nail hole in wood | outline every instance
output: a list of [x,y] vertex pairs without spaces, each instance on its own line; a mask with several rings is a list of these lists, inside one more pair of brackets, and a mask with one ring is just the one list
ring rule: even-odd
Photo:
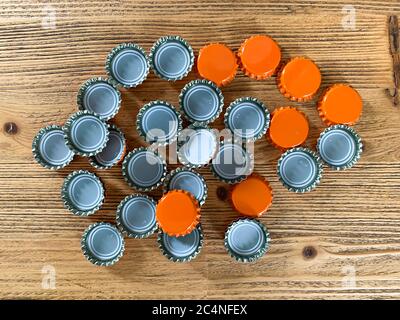
[[221,201],[225,201],[227,199],[228,195],[228,191],[225,186],[221,186],[219,187],[218,187],[216,191],[217,195],[217,196]]
[[309,260],[315,258],[315,257],[317,254],[317,250],[312,246],[308,246],[304,247],[302,254],[305,259]]
[[14,135],[18,132],[18,128],[16,124],[13,122],[8,122],[4,124],[4,132],[10,135]]

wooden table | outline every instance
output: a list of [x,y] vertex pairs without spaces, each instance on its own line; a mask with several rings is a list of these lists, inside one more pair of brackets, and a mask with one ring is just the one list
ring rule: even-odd
[[[232,2],[223,0],[207,2],[202,0],[170,1],[49,1],[47,6],[36,1],[2,0],[0,9],[0,298],[155,298],[215,298],[262,299],[276,298],[327,299],[400,298],[400,107],[395,87],[400,85],[398,24],[394,16],[400,11],[399,1],[348,1],[353,7],[343,7],[343,1],[286,1],[280,4],[258,0]],[[62,124],[76,109],[76,96],[79,86],[91,76],[105,76],[104,61],[110,49],[121,42],[134,41],[149,50],[155,40],[162,35],[179,34],[191,43],[196,53],[205,43],[221,41],[236,50],[245,37],[259,33],[269,34],[281,44],[285,61],[292,56],[305,55],[315,60],[322,69],[324,87],[337,82],[351,83],[365,100],[363,116],[355,128],[363,138],[365,146],[361,162],[351,170],[339,173],[326,169],[320,187],[308,194],[291,194],[280,184],[275,173],[279,153],[264,138],[256,144],[256,171],[270,180],[275,196],[271,210],[261,219],[271,231],[272,241],[269,253],[255,264],[237,264],[229,257],[223,246],[224,229],[237,215],[226,200],[220,199],[227,187],[212,176],[208,169],[201,170],[209,185],[209,198],[201,214],[206,239],[203,251],[195,261],[187,264],[174,264],[160,255],[155,235],[145,240],[126,239],[126,255],[112,268],[93,267],[80,253],[80,236],[89,224],[99,221],[113,222],[117,205],[123,197],[133,192],[122,179],[120,167],[107,171],[96,171],[106,184],[106,203],[93,217],[79,218],[66,211],[60,199],[60,187],[64,178],[72,171],[80,168],[93,170],[84,158],[77,158],[69,167],[57,172],[44,169],[32,161],[31,140],[39,129],[48,124]],[[144,103],[160,98],[177,105],[179,92],[186,82],[197,77],[195,71],[182,81],[168,83],[151,74],[146,82],[135,90],[122,90],[123,106],[114,121],[127,134],[129,150],[144,144],[134,127],[137,111]],[[309,118],[311,130],[307,145],[313,148],[323,125],[317,114],[315,101],[299,105],[288,101],[276,89],[275,78],[256,82],[239,73],[234,82],[222,90],[227,104],[237,97],[251,95],[263,100],[271,111],[278,106],[297,105]],[[222,129],[221,117],[214,125]],[[355,25],[350,17],[355,8]],[[161,190],[151,194],[159,198]]]

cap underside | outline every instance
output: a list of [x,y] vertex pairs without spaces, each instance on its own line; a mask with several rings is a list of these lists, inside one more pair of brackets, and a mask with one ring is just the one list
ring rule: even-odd
[[167,141],[173,138],[177,135],[178,130],[179,120],[177,115],[174,110],[167,106],[161,104],[159,105],[154,105],[146,110],[143,114],[141,120],[141,125],[144,135],[145,133],[147,141]]
[[87,211],[91,210],[95,208],[102,202],[103,198],[103,187],[100,181],[94,177],[90,175],[86,174],[80,174],[73,177],[71,181],[69,182],[67,191],[68,193],[68,198],[71,204],[77,209],[83,211]]
[[169,190],[184,190],[190,192],[198,201],[202,201],[205,191],[204,183],[201,178],[194,173],[189,171],[180,171],[173,176],[170,180],[168,187]]
[[105,148],[98,154],[95,157],[96,162],[103,166],[107,166],[112,165],[121,158],[122,153],[124,152],[125,144],[124,139],[119,132],[110,129],[109,138]]
[[284,182],[288,185],[295,188],[306,188],[314,183],[318,176],[318,166],[313,157],[307,153],[302,151],[296,151],[286,155],[282,160],[280,166],[280,174]]
[[183,109],[187,116],[193,121],[197,121],[199,122],[206,121],[212,118],[218,113],[219,109],[219,96],[215,89],[210,86],[202,84],[197,84],[189,89],[184,95],[183,100]]
[[40,139],[39,147],[39,151],[40,155],[44,161],[53,166],[60,166],[66,163],[71,157],[73,153],[68,147],[65,142],[64,137],[63,131],[60,129],[54,129],[56,130],[51,130],[45,133]]
[[105,140],[107,135],[107,128],[105,124],[99,119],[91,115],[86,115],[76,119],[72,124],[70,130],[71,132],[70,137],[71,141],[77,149],[83,152],[94,152],[103,146]]
[[265,246],[267,241],[265,233],[260,226],[256,223],[252,221],[247,221],[240,223],[236,224],[231,228],[227,239],[227,243],[231,250],[237,255],[243,257],[248,257],[253,256],[260,252]]
[[249,155],[242,147],[236,144],[225,144],[220,147],[219,151],[216,156],[212,163],[213,168],[217,175],[224,179],[231,180],[236,179],[244,175],[248,175],[251,170],[251,163]]
[[158,156],[151,152],[147,151],[140,151],[133,156],[129,159],[128,168],[128,173],[129,177],[135,185],[142,187],[150,187],[157,184],[162,178],[164,172],[164,168],[163,161]]
[[185,143],[180,149],[179,152],[188,163],[195,165],[202,165],[206,164],[210,161],[214,154],[217,147],[217,143],[215,135],[207,129],[199,129],[188,135],[188,139]]
[[112,76],[121,84],[129,86],[133,86],[141,82],[146,78],[147,74],[147,61],[145,56],[138,50],[131,48],[127,48],[122,50],[113,57],[111,64],[111,68]]
[[347,164],[353,160],[356,155],[356,142],[353,136],[348,132],[344,130],[338,129],[328,131],[324,134],[322,136],[319,142],[319,152],[323,160],[330,165],[339,167]]
[[178,78],[186,74],[188,70],[191,66],[191,56],[189,51],[187,47],[180,42],[175,40],[168,40],[156,48],[153,59],[154,67],[158,73],[167,78]]
[[165,233],[162,234],[163,249],[172,256],[179,258],[184,258],[193,255],[196,251],[200,243],[200,236],[199,231],[196,227],[192,232],[186,235],[178,237],[172,237]]
[[122,239],[120,235],[116,229],[110,226],[104,225],[99,225],[91,230],[87,236],[86,241],[86,245],[87,249],[94,258],[100,260],[104,261],[111,260],[115,258],[119,255],[121,251],[123,246]]
[[150,200],[144,197],[133,197],[126,202],[123,206],[121,213],[121,221],[125,228],[129,231],[138,234],[144,234],[152,230],[156,224],[155,215],[155,204]]

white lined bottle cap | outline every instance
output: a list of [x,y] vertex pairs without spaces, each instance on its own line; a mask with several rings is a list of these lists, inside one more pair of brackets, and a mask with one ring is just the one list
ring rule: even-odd
[[103,203],[104,199],[104,188],[100,179],[94,174],[85,170],[79,170],[73,172],[66,177],[63,184],[61,192],[61,196],[65,207],[75,215],[83,216],[87,216],[92,214],[99,210]]
[[115,85],[110,80],[99,77],[97,78],[93,78],[88,80],[80,87],[77,98],[77,103],[80,110],[87,110],[94,113],[103,120],[108,120],[114,117],[119,111],[121,104],[121,94]]
[[279,159],[277,167],[277,172],[279,179],[282,183],[289,191],[300,192],[307,192],[313,190],[320,182],[322,175],[322,164],[318,155],[314,152],[308,149],[300,147],[287,150]]
[[194,62],[194,55],[192,47],[182,38],[178,36],[164,36],[156,41],[150,51],[149,58],[151,66],[155,74],[161,78],[166,80],[173,81],[179,80],[185,77],[192,69]]
[[130,88],[135,87],[142,83],[146,79],[149,72],[149,60],[144,50],[139,45],[132,43],[124,43],[113,48],[106,58],[106,71],[110,78],[118,84],[126,88]]
[[167,170],[165,160],[157,153],[151,150],[141,147],[130,152],[125,158],[122,164],[122,173],[125,180],[131,187],[141,191],[149,191],[155,189],[160,186],[165,178]]
[[184,190],[191,193],[199,202],[200,207],[204,204],[208,194],[208,190],[206,182],[202,175],[190,168],[181,167],[174,170],[169,173],[164,181],[164,192],[167,192],[171,190]]
[[322,132],[317,142],[317,149],[319,154],[324,162],[333,169],[340,170],[350,168],[357,163],[362,152],[362,142],[356,131],[350,127],[345,125],[336,125],[329,127]]
[[108,169],[121,162],[125,154],[126,150],[126,141],[124,135],[120,129],[114,125],[110,125],[109,132],[109,138],[107,142],[106,147],[99,153],[94,156],[89,158],[89,161],[92,166],[99,169]]
[[156,203],[153,199],[145,195],[139,194],[134,194],[124,198],[120,203],[118,207],[116,216],[117,226],[121,232],[129,237],[136,238],[146,238],[155,232],[158,228],[155,217]]
[[227,109],[224,118],[225,126],[232,131],[235,137],[248,141],[254,141],[259,139],[266,133],[270,123],[270,113],[263,103],[258,99],[251,97],[243,97],[232,102]]
[[90,225],[85,231],[81,239],[81,248],[83,253],[87,260],[96,265],[103,266],[110,266],[116,263],[123,255],[125,249],[124,240],[121,234],[116,227],[108,223],[101,222]]
[[52,125],[41,129],[39,131],[33,140],[32,147],[32,151],[35,159],[38,163],[44,167],[49,169],[53,169],[57,170],[66,166],[71,162],[74,156],[74,152],[66,145],[64,138],[64,134],[61,126]]
[[81,156],[89,157],[100,153],[105,147],[108,140],[109,131],[108,129],[108,125],[93,113],[85,110],[86,111],[80,111],[74,114],[68,119],[63,128],[64,133],[64,137],[69,148]]

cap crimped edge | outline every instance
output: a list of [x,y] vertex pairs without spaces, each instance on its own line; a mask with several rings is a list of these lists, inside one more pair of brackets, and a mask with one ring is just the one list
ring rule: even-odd
[[[298,147],[287,150],[285,153],[283,153],[278,161],[277,168],[277,174],[280,181],[288,190],[293,192],[300,193],[308,192],[316,188],[317,185],[319,184],[322,177],[323,169],[322,161],[317,153],[307,148],[301,147]],[[314,182],[309,185],[309,186],[302,188],[296,188],[289,185],[283,180],[280,174],[280,169],[281,163],[285,157],[289,154],[295,152],[302,152],[306,153],[312,157],[316,165],[317,169],[317,174]]]
[[[130,187],[134,188],[139,191],[145,192],[153,190],[159,187],[163,182],[167,173],[167,166],[165,161],[163,157],[157,152],[148,148],[143,147],[139,147],[134,149],[126,155],[122,163],[122,174],[124,179],[128,184]],[[155,153],[154,154],[161,159],[163,167],[163,172],[162,176],[159,181],[155,184],[151,186],[147,187],[142,187],[138,185],[137,185],[132,181],[130,179],[127,170],[127,166],[130,159],[132,157],[136,154],[143,151]]]
[[[210,162],[215,156],[218,151],[219,144],[217,135],[215,133],[215,129],[212,129],[206,126],[201,126],[196,124],[198,123],[194,123],[190,125],[185,129],[198,130],[206,130],[212,133],[215,137],[216,146],[215,150],[213,154],[207,162],[203,164],[194,164],[190,162],[184,157],[180,151],[187,141],[179,141],[178,146],[177,156],[180,163],[185,166],[193,169],[197,169],[203,167],[208,166]],[[180,132],[184,132],[185,128],[184,130]]]
[[[237,74],[237,71],[239,66],[238,62],[238,58],[234,51],[227,46],[226,44],[218,42],[211,42],[200,48],[198,56],[199,58],[203,50],[209,46],[214,45],[220,45],[224,46],[229,49],[232,53],[235,60],[235,68],[234,73],[230,75],[226,78],[223,80],[222,80],[220,85],[216,85],[220,87],[225,86],[232,82],[235,78]],[[208,80],[205,76],[203,76],[201,72],[198,70],[199,75],[204,78]]]
[[[179,98],[179,104],[181,112],[187,120],[199,126],[205,126],[214,121],[218,118],[221,113],[223,109],[224,103],[224,98],[222,92],[217,85],[213,82],[209,80],[205,79],[198,79],[190,82],[185,85],[181,91]],[[184,98],[187,92],[196,85],[203,85],[211,87],[217,94],[218,98],[219,105],[216,114],[207,120],[203,121],[197,121],[193,119],[188,115],[186,113],[184,107]]]
[[[64,138],[68,147],[74,152],[79,155],[85,157],[90,157],[95,155],[101,152],[105,147],[109,139],[109,125],[98,116],[95,113],[85,110],[81,111],[79,111],[71,115],[62,128],[64,133]],[[72,125],[74,121],[80,117],[85,115],[89,115],[95,117],[104,124],[104,125],[106,129],[105,137],[103,145],[95,151],[93,152],[84,152],[76,148],[70,140],[70,130]]]
[[[99,266],[111,266],[118,262],[123,255],[125,250],[125,242],[123,237],[118,229],[113,225],[109,223],[102,222],[98,222],[98,223],[91,224],[84,232],[81,238],[81,249],[83,253],[87,260],[91,262],[93,264]],[[106,261],[99,260],[92,256],[89,250],[87,249],[86,244],[86,239],[89,234],[91,230],[102,225],[106,225],[111,227],[115,229],[120,237],[121,243],[121,250],[119,254],[114,258]]]
[[315,97],[319,90],[321,85],[321,83],[317,90],[312,94],[304,98],[300,98],[292,96],[289,92],[287,92],[283,85],[282,86],[281,79],[282,73],[287,65],[293,61],[300,59],[306,59],[311,61],[317,66],[318,70],[320,70],[319,66],[315,63],[315,61],[307,57],[303,56],[299,56],[295,57],[290,59],[290,60],[283,64],[278,73],[277,80],[277,84],[278,88],[282,95],[289,99],[289,100],[299,102],[306,102],[310,101]]
[[161,230],[170,236],[174,236],[177,237],[186,235],[193,231],[200,222],[201,215],[200,212],[200,206],[199,202],[191,193],[184,190],[178,190],[174,189],[174,190],[169,191],[162,196],[159,200],[158,203],[166,196],[170,193],[181,193],[185,194],[191,198],[196,207],[196,210],[197,214],[194,220],[191,225],[187,227],[187,228],[184,232],[180,233],[172,233],[166,232],[163,228],[162,223],[159,222],[157,215],[157,208],[156,211],[156,217],[157,223],[160,229]]
[[[317,108],[319,115],[321,119],[324,123],[325,125],[330,126],[338,124],[338,123],[333,122],[326,118],[325,113],[323,110],[323,101],[325,97],[329,92],[330,91],[338,87],[343,87],[341,86],[349,87],[355,91],[359,96],[361,101],[362,101],[361,95],[358,92],[353,86],[346,84],[341,83],[337,83],[332,85],[325,89],[323,93],[321,95],[317,103]],[[346,123],[345,125],[350,126],[356,124],[359,120],[362,114],[362,109],[359,116],[355,121],[354,121]]]
[[188,262],[196,258],[201,251],[204,241],[204,236],[200,222],[196,227],[196,228],[191,231],[193,232],[197,229],[199,233],[199,242],[196,249],[191,255],[184,257],[177,257],[172,255],[165,247],[163,240],[163,236],[164,232],[160,229],[158,235],[157,240],[159,248],[163,255],[164,256],[169,260],[175,262]]
[[271,202],[266,209],[266,210],[259,214],[255,217],[239,211],[233,202],[232,198],[233,194],[235,188],[241,184],[239,183],[232,186],[231,187],[229,191],[229,196],[228,198],[232,208],[240,214],[246,217],[251,218],[255,218],[260,217],[265,213],[266,213],[271,206],[273,201],[274,196],[272,188],[268,180],[259,174],[253,172],[253,173],[246,177],[247,178],[241,182],[243,182],[252,177],[256,178],[263,182],[271,193]]
[[233,129],[229,127],[229,117],[230,113],[232,110],[234,108],[238,105],[244,102],[247,102],[256,104],[262,108],[265,116],[265,123],[261,131],[257,134],[253,136],[248,138],[242,137],[236,135],[237,137],[242,139],[243,141],[248,142],[255,141],[261,138],[265,135],[270,125],[271,119],[270,113],[268,109],[264,103],[260,100],[256,98],[248,96],[244,97],[242,97],[235,100],[228,106],[225,112],[224,119],[224,123],[226,128],[229,129],[235,136],[235,133]]
[[208,196],[208,187],[206,182],[203,176],[199,173],[191,168],[185,167],[179,167],[167,174],[167,175],[163,183],[163,194],[164,194],[172,190],[179,190],[177,189],[171,189],[170,190],[169,185],[173,177],[177,174],[181,172],[190,172],[194,174],[199,177],[199,178],[203,184],[204,188],[204,192],[203,197],[199,200],[197,199],[199,203],[200,206],[203,206]]
[[319,149],[321,138],[322,140],[323,135],[330,131],[335,130],[342,130],[348,132],[353,138],[354,139],[356,152],[354,157],[347,163],[343,165],[339,166],[335,166],[330,164],[323,159],[322,156],[320,156],[321,160],[328,166],[333,169],[338,170],[343,170],[348,169],[352,167],[357,163],[361,156],[363,144],[361,139],[357,132],[352,128],[346,125],[345,125],[337,124],[339,125],[334,125],[327,128],[322,132],[321,133],[317,141],[317,151],[320,155],[320,148]]
[[[271,239],[268,231],[264,224],[257,219],[253,218],[240,218],[233,221],[228,227],[225,233],[224,241],[224,245],[227,251],[232,258],[239,262],[246,263],[254,262],[261,258],[268,251],[270,244]],[[231,249],[228,243],[228,236],[231,231],[235,225],[243,223],[247,223],[249,222],[255,222],[261,228],[265,235],[266,240],[265,242],[265,246],[260,249],[259,252],[247,257],[240,256]]]
[[137,193],[135,193],[125,197],[119,204],[116,211],[116,223],[117,227],[123,235],[125,235],[131,238],[141,239],[142,238],[146,238],[148,237],[158,230],[158,227],[156,219],[154,225],[154,226],[146,232],[142,233],[139,233],[133,232],[127,229],[125,225],[123,224],[121,216],[123,206],[130,200],[134,198],[143,198],[147,199],[152,203],[154,204],[154,210],[156,210],[156,205],[157,205],[156,201],[152,198],[146,195]]
[[[160,38],[159,38],[153,45],[150,51],[149,56],[150,65],[153,70],[153,71],[159,78],[170,81],[175,81],[180,80],[187,76],[192,69],[194,64],[194,59],[195,59],[193,50],[189,43],[186,40],[179,36],[164,36]],[[179,42],[186,47],[189,53],[190,59],[190,63],[188,68],[185,73],[179,76],[173,77],[167,77],[158,72],[154,64],[154,56],[156,51],[159,47],[159,46],[168,41],[177,41]]]
[[124,146],[123,147],[123,151],[119,157],[115,159],[115,161],[110,165],[103,165],[98,162],[97,161],[94,156],[90,157],[89,158],[89,162],[94,168],[99,169],[109,169],[114,166],[122,162],[124,157],[126,153],[126,140],[125,136],[121,130],[114,124],[110,124],[109,127],[109,131],[115,131],[119,134],[123,141]]
[[[310,126],[308,117],[307,116],[307,115],[296,107],[290,106],[285,106],[283,107],[279,107],[273,110],[271,117],[270,126],[271,124],[273,120],[274,114],[278,113],[283,110],[290,109],[294,109],[301,114],[302,114],[305,119],[306,119],[308,126]],[[302,142],[302,143],[295,146],[289,147],[288,148],[282,147],[275,143],[270,136],[270,128],[269,126],[266,136],[267,140],[276,148],[282,152],[284,152],[289,149],[303,145],[306,141],[309,134],[308,132],[306,139]]]
[[[243,144],[238,142],[236,139],[226,139],[228,140],[221,141],[219,145],[218,153],[221,148],[226,144],[235,144],[241,147],[244,151],[244,152],[248,154],[250,162],[251,169],[249,173],[250,174],[245,174],[231,180],[228,180],[219,176],[217,172],[214,170],[212,162],[211,161],[210,169],[213,175],[219,180],[228,184],[235,184],[240,182],[244,180],[250,175],[251,175],[254,169],[254,155],[243,147]],[[213,160],[217,157],[215,156]]]
[[[86,170],[76,170],[69,174],[64,180],[61,190],[61,197],[65,208],[67,209],[75,215],[80,216],[88,216],[93,214],[100,209],[104,202],[104,185],[99,177],[93,173]],[[68,187],[70,183],[74,177],[82,174],[89,175],[98,181],[101,187],[101,198],[102,198],[101,202],[92,209],[91,210],[83,211],[76,208],[71,203],[70,205],[70,200],[68,194]]]
[[247,42],[253,38],[260,36],[264,36],[270,38],[278,47],[281,52],[281,48],[279,44],[271,36],[262,34],[258,34],[250,37],[244,40],[239,48],[237,52],[237,56],[239,57],[239,65],[243,73],[247,76],[253,79],[258,80],[264,80],[270,77],[275,74],[278,70],[280,65],[280,60],[278,64],[275,68],[274,69],[274,70],[266,72],[262,75],[258,75],[254,74],[247,70],[241,60],[242,52]]
[[[136,87],[145,81],[148,75],[150,66],[149,59],[145,52],[143,48],[138,45],[134,43],[122,43],[113,48],[107,56],[106,61],[105,67],[107,75],[110,77],[111,81],[115,83],[116,85],[121,86],[128,89],[131,88]],[[124,49],[132,49],[139,52],[143,55],[146,61],[146,67],[145,76],[141,80],[134,84],[130,85],[123,84],[118,81],[113,77],[111,67],[111,63],[114,56]]]
[[[173,105],[165,101],[161,100],[155,100],[143,105],[143,106],[139,111],[137,115],[136,122],[136,129],[139,134],[146,142],[154,144],[160,146],[165,146],[172,143],[177,140],[179,133],[182,129],[182,121],[180,113],[179,113]],[[178,120],[177,133],[172,137],[171,138],[164,141],[150,141],[146,140],[147,136],[143,129],[141,124],[142,118],[145,112],[152,107],[156,105],[160,105],[160,104],[165,106],[171,109],[176,115]]]
[[43,128],[41,128],[34,138],[32,144],[32,151],[35,161],[39,164],[45,168],[53,170],[57,170],[66,167],[73,159],[75,154],[70,148],[71,155],[67,161],[61,165],[52,165],[45,161],[42,157],[40,153],[39,148],[40,141],[44,134],[51,131],[56,130],[61,130],[62,132],[62,127],[57,125],[50,125]]
[[118,96],[117,107],[111,115],[107,117],[104,117],[99,114],[95,113],[98,117],[104,121],[110,120],[112,118],[119,112],[121,105],[121,94],[114,82],[104,78],[100,77],[96,77],[88,80],[84,83],[81,86],[78,92],[77,99],[77,101],[78,109],[84,111],[82,110],[87,110],[84,105],[83,101],[86,90],[91,86],[97,83],[104,83],[109,85],[113,87],[116,91]]

